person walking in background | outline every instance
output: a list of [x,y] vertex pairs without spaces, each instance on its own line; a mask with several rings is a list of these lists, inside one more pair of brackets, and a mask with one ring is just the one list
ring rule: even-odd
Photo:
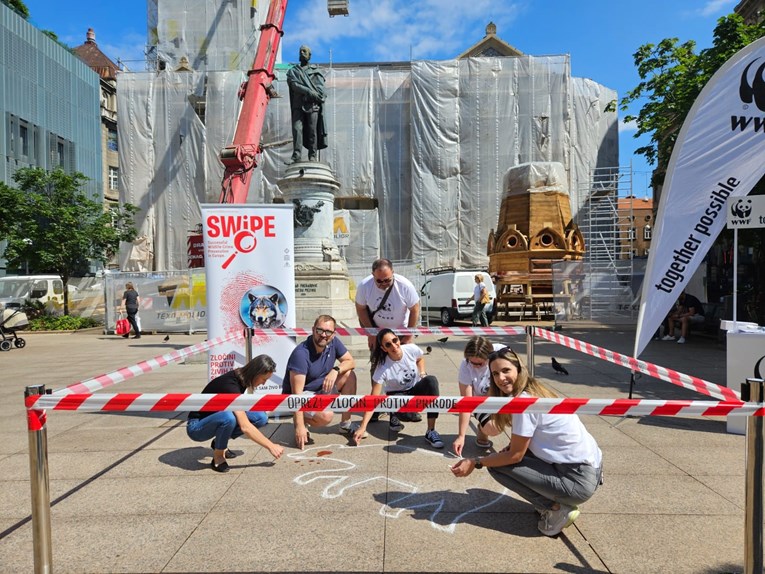
[[[493,478],[531,503],[540,515],[538,530],[548,536],[555,536],[576,520],[580,513],[578,505],[590,499],[602,480],[602,453],[595,440],[586,429],[577,415],[570,414],[520,413],[516,414],[492,414],[492,422],[501,431],[510,425],[512,432],[510,444],[497,453],[471,459],[462,459],[450,468],[456,477],[466,477],[475,470],[487,467]],[[489,355],[489,368],[491,373],[490,396],[497,396],[555,398],[555,394],[530,375],[516,354],[508,347]]]
[[[265,412],[253,411],[200,411],[189,413],[186,430],[189,438],[196,442],[203,442],[212,439],[213,459],[210,466],[214,471],[223,473],[230,471],[226,459],[236,458],[237,454],[227,448],[229,440],[245,435],[257,444],[267,449],[275,459],[281,458],[284,448],[274,443],[258,429],[268,424],[268,417]],[[263,354],[255,357],[244,366],[228,372],[210,381],[202,390],[202,394],[240,394],[251,391],[267,382],[276,370],[276,364],[270,356]]]
[[480,326],[488,326],[488,322],[486,314],[484,310],[490,299],[489,293],[483,280],[482,274],[478,273],[474,276],[475,284],[473,294],[468,300],[467,302],[474,301],[474,306],[471,318],[473,327],[476,327],[480,321]]
[[699,299],[692,295],[688,294],[683,290],[680,294],[677,305],[674,312],[670,314],[667,323],[668,333],[661,339],[665,341],[675,339],[675,328],[678,323],[681,328],[681,335],[677,340],[677,344],[684,344],[689,333],[690,325],[699,325],[704,323],[703,307]]
[[[137,321],[137,315],[140,303],[140,299],[139,295],[135,289],[132,282],[127,282],[123,295],[121,305],[126,312],[128,321],[130,324],[134,333],[134,339],[141,338],[141,333]],[[123,338],[129,338],[129,332],[122,335]]]
[[[283,382],[282,393],[287,394],[339,394],[352,395],[356,393],[357,383],[355,372],[355,361],[339,337],[335,336],[336,320],[328,315],[320,315],[315,320],[311,335],[295,347],[289,358]],[[310,412],[296,411],[293,416],[295,431],[295,441],[298,448],[302,449],[309,441],[308,425],[319,427],[330,425],[335,414],[331,411]],[[349,411],[341,414],[340,431],[353,435],[358,426],[351,423]]]
[[[371,360],[372,382],[372,395],[396,395],[439,396],[439,384],[437,378],[425,372],[424,352],[415,344],[401,344],[401,340],[391,329],[383,328],[378,332]],[[427,415],[427,429],[425,438],[433,448],[442,449],[444,444],[435,428],[435,424],[439,414],[430,412]],[[360,427],[354,434],[355,443],[359,444],[373,413],[369,411],[364,413]],[[404,428],[398,417],[391,412],[389,427],[391,431],[398,432]]]
[[[493,344],[486,338],[479,336],[473,336],[468,341],[464,350],[464,357],[459,367],[458,376],[459,389],[461,396],[486,396],[490,385],[490,376],[488,364],[488,358],[491,353],[505,347],[500,344]],[[492,443],[489,437],[495,436],[501,433],[492,422],[490,413],[474,413],[473,415],[478,422],[475,444],[479,449],[488,449],[492,447]],[[458,434],[453,443],[453,451],[457,456],[462,456],[466,433],[471,416],[470,412],[459,413]]]

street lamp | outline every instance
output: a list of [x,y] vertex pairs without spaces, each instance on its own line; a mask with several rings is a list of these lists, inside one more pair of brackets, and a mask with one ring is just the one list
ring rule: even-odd
[[[30,238],[25,238],[21,241],[27,246],[26,249],[28,250],[30,246],[31,246],[33,242]],[[29,275],[28,259],[28,255],[25,254],[25,275]]]

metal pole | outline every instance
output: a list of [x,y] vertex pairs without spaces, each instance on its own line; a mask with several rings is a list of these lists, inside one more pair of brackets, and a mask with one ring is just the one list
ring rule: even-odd
[[253,329],[247,328],[246,330],[245,347],[246,363],[248,363],[252,360],[253,356],[252,339],[253,341]]
[[[52,570],[52,557],[49,480],[47,443],[47,430],[44,411],[40,410],[27,410],[28,424],[29,456],[32,514],[33,547],[34,557],[34,574],[50,574]],[[45,385],[26,386],[24,398],[35,395],[45,394]]]
[[733,332],[738,332],[737,323],[737,302],[738,280],[738,230],[737,226],[734,230],[733,266],[733,307],[732,312],[733,328]]
[[526,329],[527,337],[526,341],[527,345],[527,369],[531,377],[535,376],[534,375],[534,326],[527,326]]
[[[748,417],[746,434],[747,442],[746,465],[745,528],[745,574],[761,574],[763,570],[763,463],[765,452],[765,421],[761,415]],[[752,402],[763,404],[764,393],[763,388],[765,380],[752,378],[747,380],[742,389],[742,399]]]

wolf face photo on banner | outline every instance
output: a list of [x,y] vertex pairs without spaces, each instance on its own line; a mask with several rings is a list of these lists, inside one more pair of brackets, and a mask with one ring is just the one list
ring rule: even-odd
[[281,291],[269,285],[260,285],[246,291],[241,299],[240,306],[240,318],[245,325],[250,328],[274,328],[283,326],[287,315],[287,304],[286,299]]

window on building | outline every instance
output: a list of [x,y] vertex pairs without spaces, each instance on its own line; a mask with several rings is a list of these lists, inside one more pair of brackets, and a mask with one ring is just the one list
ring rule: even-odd
[[23,159],[26,161],[29,157],[29,131],[26,122],[20,122],[19,127],[19,149],[22,160]]
[[118,151],[117,134],[116,130],[109,129],[107,136],[107,149],[111,151]]
[[643,236],[644,240],[650,240],[652,235],[652,229],[650,225],[646,225],[643,230]]
[[636,230],[634,227],[630,227],[628,231],[627,236],[628,240],[633,241],[636,239]]
[[109,182],[109,190],[118,190],[119,169],[117,167],[109,166],[108,178]]

